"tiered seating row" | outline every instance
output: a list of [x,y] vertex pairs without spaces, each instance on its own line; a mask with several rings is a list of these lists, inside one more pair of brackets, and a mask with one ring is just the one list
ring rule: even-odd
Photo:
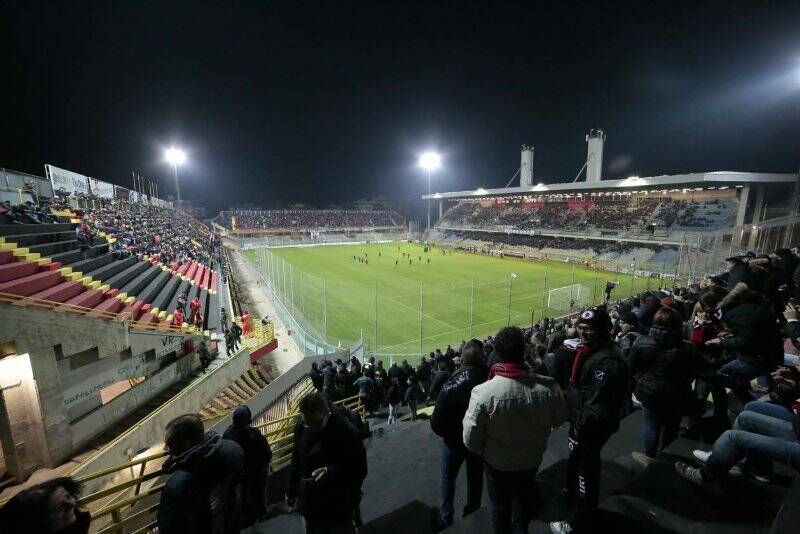
[[[0,227],[0,293],[27,297],[29,302],[35,299],[92,309],[98,316],[104,312],[124,314],[133,320],[156,324],[170,325],[180,295],[186,291],[189,301],[196,297],[200,300],[204,316],[204,328],[217,328],[219,324],[218,313],[215,323],[208,307],[216,305],[216,276],[213,270],[195,261],[170,266],[160,265],[155,257],[140,260],[133,256],[119,259],[108,253],[108,244],[103,236],[96,239],[93,247],[84,253],[77,248],[77,240],[63,239],[74,235],[74,225],[60,225],[35,225],[36,228]],[[20,243],[30,245],[23,248]]]

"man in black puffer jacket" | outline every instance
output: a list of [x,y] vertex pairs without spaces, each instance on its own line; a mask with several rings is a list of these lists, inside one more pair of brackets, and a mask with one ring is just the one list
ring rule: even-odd
[[707,341],[706,345],[717,345],[735,358],[718,370],[718,378],[731,387],[744,404],[754,400],[749,383],[754,378],[769,375],[783,360],[782,337],[775,317],[762,297],[743,283],[739,283],[717,306],[717,310],[726,329],[720,337]]
[[241,529],[242,486],[245,457],[242,448],[235,442],[224,438],[212,430],[205,433],[200,418],[195,414],[187,414],[174,419],[167,425],[165,443],[170,455],[163,467],[163,472],[170,475],[161,493],[158,515],[159,532],[166,534],[198,533],[207,534],[222,532],[229,534],[239,533]]
[[287,498],[291,507],[296,506],[306,523],[306,532],[353,532],[354,509],[360,504],[362,482],[367,474],[366,452],[358,431],[339,410],[334,410],[320,393],[311,393],[301,399],[299,407],[303,420],[297,423],[294,430],[294,445]]
[[258,429],[251,427],[252,415],[249,408],[245,405],[240,405],[233,411],[232,423],[225,431],[223,435],[224,439],[233,441],[240,445],[244,453],[245,469],[242,484],[242,516],[241,525],[245,527],[264,519],[266,511],[266,499],[267,481],[272,453],[267,440]]
[[627,366],[611,337],[611,321],[605,308],[599,307],[582,311],[579,316],[577,326],[582,343],[577,349],[566,394],[570,426],[568,442],[567,493],[571,508],[568,520],[551,522],[551,531],[558,534],[584,530],[590,522],[598,503],[601,466],[600,451],[609,438],[618,430],[622,405],[629,392],[629,375]]
[[483,485],[483,465],[481,457],[467,450],[463,442],[463,431],[462,422],[468,407],[472,390],[475,386],[485,382],[487,377],[487,369],[482,365],[483,349],[480,340],[471,340],[462,351],[462,367],[445,382],[440,391],[431,419],[431,428],[435,433],[443,438],[440,463],[442,501],[441,506],[435,510],[434,522],[437,530],[445,527],[453,522],[453,504],[456,480],[461,464],[466,461],[467,467],[467,503],[463,511],[464,516],[480,508]]
[[701,372],[703,361],[695,346],[683,339],[683,322],[679,313],[672,308],[662,307],[655,316],[648,335],[638,337],[630,352],[630,373],[635,376],[635,395],[642,404],[644,417],[643,433],[644,441],[644,457],[637,450],[633,455],[634,459],[646,465],[664,448],[678,437],[681,416],[689,414],[693,403],[692,382]]

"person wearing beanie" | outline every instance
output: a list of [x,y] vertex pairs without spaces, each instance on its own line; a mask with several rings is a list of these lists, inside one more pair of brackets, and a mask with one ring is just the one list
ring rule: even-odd
[[463,420],[463,442],[468,450],[484,459],[488,493],[492,504],[491,514],[494,532],[500,534],[511,532],[527,532],[538,494],[535,478],[552,429],[558,427],[566,417],[566,408],[562,391],[554,379],[531,373],[524,361],[525,340],[523,331],[517,327],[506,327],[499,332],[494,340],[494,349],[499,360],[489,370],[489,380],[472,388],[468,407]]
[[[615,338],[615,342],[620,350],[623,359],[630,367],[630,355],[633,345],[642,334],[639,330],[638,320],[636,316],[633,312],[629,311],[621,314],[618,322],[619,330]],[[624,400],[622,416],[628,415],[634,411],[634,406],[632,397],[633,387],[631,382],[629,391]]]
[[252,419],[251,410],[245,405],[240,405],[233,411],[232,424],[224,431],[223,438],[234,441],[239,444],[244,452],[244,461],[245,467],[242,488],[242,527],[248,526],[265,518],[266,512],[266,493],[268,472],[272,454],[269,444],[260,431],[250,426]]
[[567,494],[571,506],[567,521],[557,521],[550,523],[551,531],[556,534],[563,534],[575,531],[583,531],[591,521],[598,503],[601,466],[600,452],[607,441],[618,429],[623,402],[629,393],[629,377],[628,368],[611,336],[611,320],[605,308],[597,307],[582,311],[578,316],[577,325],[581,343],[576,352],[566,393],[570,426],[568,439]]
[[661,306],[660,298],[650,293],[644,300],[642,304],[636,312],[638,322],[642,332],[646,333],[652,323],[652,320],[658,310]]

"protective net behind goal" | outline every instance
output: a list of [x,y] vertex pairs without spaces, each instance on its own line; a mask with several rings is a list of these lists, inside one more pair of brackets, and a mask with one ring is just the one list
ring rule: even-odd
[[583,307],[590,304],[590,292],[588,287],[580,284],[575,284],[549,290],[548,295],[548,308],[560,311],[571,311]]

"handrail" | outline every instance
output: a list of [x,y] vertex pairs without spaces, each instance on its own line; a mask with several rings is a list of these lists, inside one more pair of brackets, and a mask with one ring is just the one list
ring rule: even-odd
[[[103,508],[92,514],[92,520],[112,513],[114,522],[99,531],[98,534],[118,532],[125,526],[154,512],[158,509],[158,503],[149,506],[124,517],[120,517],[119,510],[149,497],[163,489],[164,483],[147,489],[135,495]],[[270,469],[282,464],[292,457],[294,447],[293,438],[293,432],[269,442],[274,456],[270,464]],[[103,490],[79,500],[81,504],[87,503],[124,489],[140,484],[142,480],[151,479],[164,473],[160,470],[119,484],[113,487]],[[365,409],[358,394],[347,398],[336,400],[333,404],[353,409],[363,417]],[[166,456],[165,452],[116,466],[122,469],[154,459]],[[300,413],[295,413],[289,416],[253,427],[261,429],[270,424],[296,418]],[[146,533],[157,525],[157,519],[134,532],[139,533]],[[284,431],[287,429],[278,429]]]
[[[162,451],[134,460],[114,465],[96,472],[76,478],[76,482],[85,482],[106,476],[138,465],[142,466],[137,476],[80,498],[77,502],[81,505],[89,504],[131,488],[135,488],[134,495],[104,506],[90,514],[93,520],[111,514],[114,521],[100,529],[97,534],[103,534],[122,531],[124,527],[155,512],[158,508],[158,502],[124,516],[121,515],[121,510],[156,494],[162,490],[165,484],[157,484],[145,489],[141,488],[142,483],[165,475],[161,467],[150,473],[144,473],[146,463],[166,457],[170,453]],[[282,433],[286,434],[268,441],[273,451],[273,458],[270,464],[270,469],[282,464],[292,457],[294,445],[292,429],[288,427],[288,422],[300,416],[298,410],[288,416],[255,426],[260,430],[277,423],[287,423],[284,427],[265,433],[266,438]],[[347,398],[336,400],[333,404],[352,409],[362,416],[366,413],[360,396],[355,395]],[[296,405],[314,386],[309,383],[293,396],[292,403]],[[156,526],[157,519],[135,531],[143,534]]]
[[121,322],[127,321],[130,327],[139,330],[186,334],[196,333],[194,327],[178,327],[156,323],[150,323],[131,320],[130,314],[125,314],[98,310],[64,303],[0,292],[0,303],[27,306],[35,308],[52,310],[58,312],[79,314],[90,318]]
[[136,466],[137,465],[145,463],[149,461],[165,457],[169,455],[169,451],[163,451],[158,453],[135,460],[119,464],[114,465],[100,471],[82,476],[75,479],[76,481],[81,483],[96,479],[109,474]]

